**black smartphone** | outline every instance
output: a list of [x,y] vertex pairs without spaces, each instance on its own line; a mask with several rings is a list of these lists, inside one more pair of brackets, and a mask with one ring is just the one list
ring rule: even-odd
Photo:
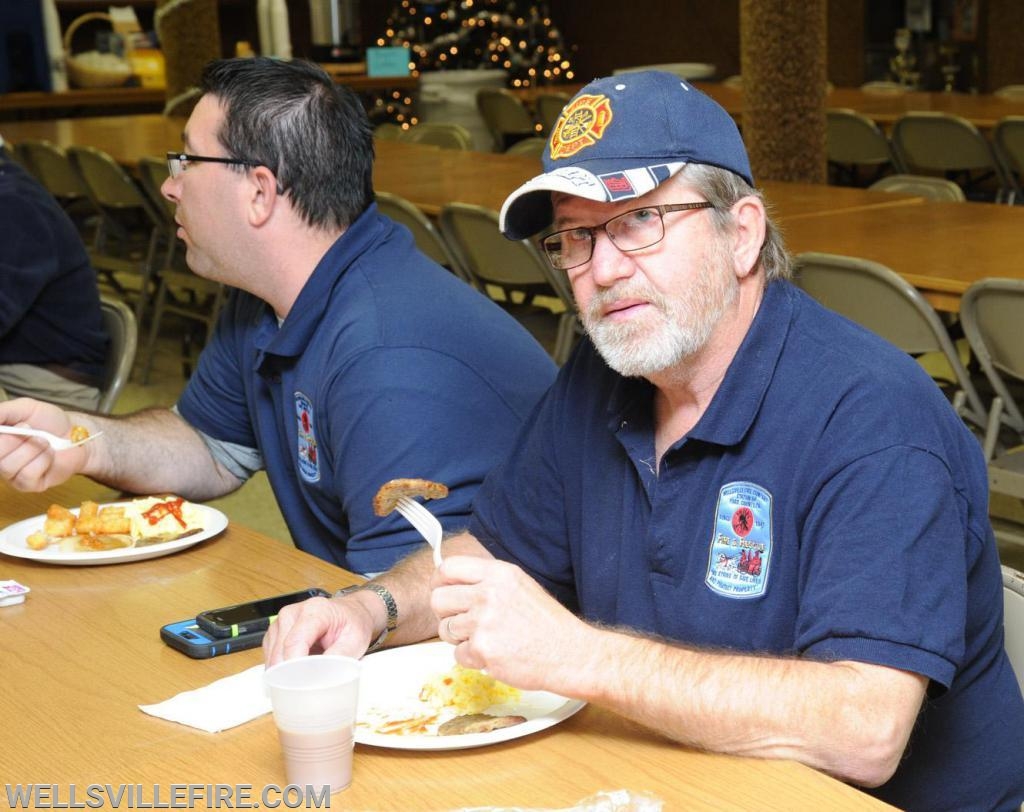
[[194,618],[165,625],[161,628],[160,635],[164,642],[194,658],[201,659],[253,648],[260,645],[265,634],[265,630],[246,633],[235,637],[223,638],[211,636],[198,626]]
[[313,587],[305,590],[201,612],[196,616],[196,623],[207,633],[217,638],[235,637],[254,631],[264,632],[284,606],[318,596],[329,597],[330,593],[322,589]]

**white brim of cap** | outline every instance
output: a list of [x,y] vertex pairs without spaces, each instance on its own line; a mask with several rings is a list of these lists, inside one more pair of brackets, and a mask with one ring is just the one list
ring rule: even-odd
[[[504,202],[499,215],[499,228],[510,239],[524,239],[542,230],[551,223],[552,216],[550,195],[557,192],[599,202],[611,203],[642,196],[655,189],[660,183],[676,174],[685,166],[685,162],[664,162],[656,165],[606,172],[594,173],[578,165],[562,167],[532,178],[508,196]],[[614,177],[615,183],[608,182]]]

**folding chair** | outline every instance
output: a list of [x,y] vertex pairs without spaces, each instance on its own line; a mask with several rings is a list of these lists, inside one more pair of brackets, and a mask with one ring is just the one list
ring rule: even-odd
[[[89,196],[101,216],[95,238],[89,252],[92,265],[119,294],[136,296],[135,315],[137,323],[142,324],[156,281],[156,269],[158,253],[165,235],[160,214],[148,197],[126,171],[105,152],[86,146],[72,146],[67,149],[68,158],[83,180]],[[129,280],[133,283],[130,290],[124,283]]]
[[1012,185],[989,142],[972,123],[961,117],[941,112],[911,112],[903,115],[894,124],[891,141],[896,158],[903,171],[914,174],[936,173],[958,182],[968,196],[987,182],[994,182],[997,186],[995,197],[996,203],[1011,195]]
[[21,164],[50,192],[75,223],[84,239],[92,239],[91,221],[96,215],[96,210],[89,197],[87,189],[80,175],[72,165],[64,149],[46,140],[25,139],[13,145],[13,153]]
[[412,233],[417,246],[423,253],[467,282],[472,282],[461,267],[438,229],[423,212],[406,199],[392,193],[377,191],[375,195],[378,208],[380,212],[396,222],[406,226]]
[[565,105],[569,102],[571,97],[567,93],[551,92],[543,92],[538,94],[535,100],[535,110],[536,116],[540,123],[542,135],[548,136],[557,122]]
[[839,180],[854,185],[862,185],[861,170],[865,169],[870,173],[869,181],[878,179],[894,166],[892,153],[888,139],[873,120],[851,109],[834,108],[826,110],[826,122],[827,158],[829,165]]
[[998,121],[992,133],[993,144],[998,159],[1002,162],[1006,175],[1012,184],[1008,201],[1012,205],[1021,189],[1021,183],[1024,183],[1024,116],[1007,116]]
[[121,301],[101,296],[101,311],[105,327],[110,337],[110,346],[100,389],[101,397],[96,410],[104,415],[112,413],[118,397],[129,379],[137,348],[137,324],[132,310]]
[[[164,232],[165,254],[162,262],[142,368],[142,384],[148,384],[159,336],[165,325],[165,317],[170,313],[185,320],[181,335],[181,360],[184,377],[189,377],[195,357],[210,339],[225,298],[225,290],[222,284],[196,275],[186,265],[181,241],[176,238],[177,224],[174,219],[175,205],[161,194],[160,187],[168,175],[166,159],[147,157],[139,161],[139,174],[142,187],[161,216]],[[197,341],[196,326],[203,330],[201,336]]]
[[914,357],[929,353],[941,353],[952,372],[953,382],[937,381],[961,416],[970,424],[979,428],[985,425],[986,412],[981,399],[962,362],[954,344],[938,315],[917,289],[888,267],[864,259],[809,251],[794,257],[795,279],[799,286],[827,307],[872,331]]
[[521,100],[505,88],[484,87],[477,90],[475,98],[478,111],[492,137],[494,151],[502,152],[516,142],[536,135],[538,131],[532,117]]
[[423,122],[412,128],[407,132],[404,139],[411,142],[435,145],[444,149],[467,150],[473,150],[473,141],[471,132],[462,125],[451,123],[437,123]]
[[[545,345],[557,364],[563,364],[572,349],[573,337],[577,335],[575,309],[566,280],[562,289],[551,283],[554,273],[536,246],[528,240],[516,241],[506,239],[499,230],[497,213],[486,208],[456,202],[443,206],[439,219],[440,230],[475,286],[513,315]],[[557,298],[560,312],[536,304],[537,296]]]
[[885,177],[868,186],[870,190],[917,195],[932,200],[952,202],[964,202],[966,198],[961,187],[952,181],[931,176],[903,174],[898,174]]
[[548,146],[548,139],[541,137],[529,137],[517,142],[505,150],[505,154],[512,155],[524,155],[537,158],[539,161]]
[[[1024,381],[1024,343],[1021,339],[1021,325],[1024,321],[1024,280],[1004,279],[983,279],[971,285],[961,298],[960,317],[965,335],[994,395],[987,415],[983,448],[989,468],[989,484],[992,492],[1024,500],[1024,413],[1019,393]],[[1005,533],[1010,540],[1024,543],[1024,535]]]
[[1004,645],[1022,692],[1024,692],[1024,573],[1003,564],[1002,568],[1004,607]]

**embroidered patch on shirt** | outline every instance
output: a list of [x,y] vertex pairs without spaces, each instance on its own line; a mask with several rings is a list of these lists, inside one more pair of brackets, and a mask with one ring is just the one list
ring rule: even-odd
[[761,596],[766,590],[772,546],[772,495],[762,487],[750,482],[732,482],[721,487],[716,508],[714,532],[710,547],[708,568],[705,583],[714,592],[732,598],[751,598]]
[[314,429],[314,415],[312,403],[307,396],[300,392],[295,392],[295,399],[297,426],[297,459],[300,476],[307,482],[317,482],[320,478],[320,472],[317,442]]

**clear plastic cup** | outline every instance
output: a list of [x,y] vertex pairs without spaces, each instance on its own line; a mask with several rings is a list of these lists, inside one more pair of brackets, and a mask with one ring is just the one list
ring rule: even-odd
[[361,663],[353,658],[331,655],[314,655],[282,662],[264,671],[264,682],[270,698],[284,757],[288,784],[318,788],[329,785],[331,794],[343,789],[351,784],[354,741],[353,734],[358,696],[358,688]]

